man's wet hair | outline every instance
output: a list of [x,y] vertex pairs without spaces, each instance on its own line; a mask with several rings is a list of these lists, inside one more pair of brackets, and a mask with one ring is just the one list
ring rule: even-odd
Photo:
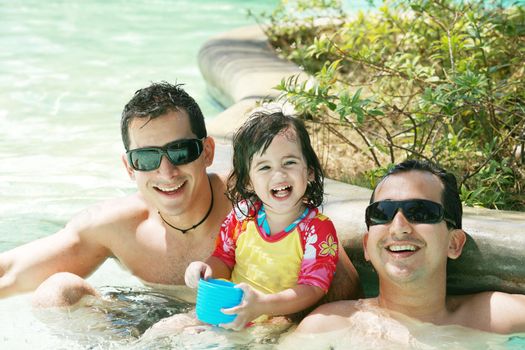
[[441,198],[445,213],[445,217],[449,218],[455,222],[455,228],[451,223],[447,222],[447,227],[450,229],[462,229],[462,204],[459,195],[456,177],[451,173],[431,162],[423,160],[412,159],[410,160],[406,160],[396,165],[391,169],[382,178],[375,187],[370,200],[370,204],[374,202],[374,197],[377,187],[382,183],[384,179],[391,175],[415,170],[428,172],[438,177],[444,186]]
[[165,81],[158,83],[153,83],[147,87],[136,91],[133,97],[125,106],[122,113],[121,122],[121,133],[124,146],[127,152],[130,146],[129,127],[131,121],[137,118],[141,118],[145,120],[145,124],[150,120],[174,111],[184,110],[188,114],[191,130],[195,134],[197,138],[201,139],[207,136],[204,118],[200,108],[194,99],[185,91],[180,87],[184,84],[177,84],[173,85]]

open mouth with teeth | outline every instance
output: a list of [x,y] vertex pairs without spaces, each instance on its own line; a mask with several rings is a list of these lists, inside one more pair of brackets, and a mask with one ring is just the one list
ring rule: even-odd
[[409,253],[417,251],[419,248],[414,245],[411,245],[407,244],[405,245],[391,245],[385,248],[390,252],[395,253]]
[[273,196],[280,199],[288,197],[291,194],[292,190],[293,187],[289,185],[287,186],[282,186],[271,189],[271,192]]
[[186,182],[185,181],[178,185],[162,185],[154,186],[154,187],[157,191],[162,193],[166,195],[171,195],[175,194],[184,186]]

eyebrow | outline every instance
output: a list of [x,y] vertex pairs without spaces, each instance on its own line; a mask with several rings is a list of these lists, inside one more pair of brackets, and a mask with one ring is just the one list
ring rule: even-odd
[[[301,160],[302,158],[295,155],[287,155],[283,157],[282,156],[281,161],[287,159]],[[252,167],[256,167],[262,164],[269,162],[269,160],[265,159],[261,160],[260,160],[255,163],[252,164]]]

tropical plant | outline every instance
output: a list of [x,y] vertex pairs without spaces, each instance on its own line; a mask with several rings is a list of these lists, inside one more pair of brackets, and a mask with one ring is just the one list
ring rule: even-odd
[[[525,178],[525,8],[519,4],[503,6],[499,3],[485,1],[419,0],[401,1],[385,0],[378,9],[346,17],[339,1],[300,0],[281,2],[274,12],[262,17],[270,22],[265,30],[270,42],[280,54],[302,66],[314,79],[303,80],[298,75],[282,81],[278,87],[295,107],[299,115],[310,122],[312,129],[330,133],[351,150],[363,156],[361,178],[370,178],[370,186],[378,178],[373,175],[406,158],[418,158],[430,160],[452,170],[459,178],[464,204],[493,208],[525,210],[524,184]],[[345,174],[332,174],[341,179]]]

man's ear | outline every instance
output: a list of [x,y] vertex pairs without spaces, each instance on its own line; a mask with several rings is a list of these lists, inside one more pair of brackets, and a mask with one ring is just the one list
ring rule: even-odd
[[449,234],[449,238],[448,257],[452,259],[456,259],[461,255],[463,247],[466,242],[466,233],[461,229],[453,229]]
[[208,167],[212,165],[214,159],[215,145],[214,139],[210,136],[209,136],[204,139],[203,143],[204,151],[203,149],[205,163],[206,167]]
[[127,158],[125,154],[122,154],[121,159],[123,163],[130,178],[130,179],[135,180],[135,174],[134,170],[129,164]]
[[369,234],[367,230],[363,236],[362,241],[364,256],[364,257],[366,261],[370,261],[370,259],[368,255],[367,250],[368,234]]

